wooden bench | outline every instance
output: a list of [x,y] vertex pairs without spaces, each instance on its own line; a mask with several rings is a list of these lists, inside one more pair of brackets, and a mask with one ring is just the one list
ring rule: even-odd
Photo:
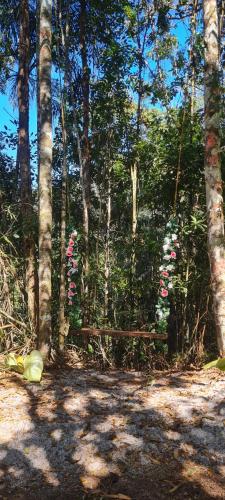
[[83,328],[78,330],[70,329],[69,333],[72,335],[96,336],[108,336],[117,338],[124,337],[133,337],[146,338],[156,340],[154,339],[163,340],[167,340],[169,335],[165,334],[161,334],[154,332],[122,330],[113,330],[89,328]]

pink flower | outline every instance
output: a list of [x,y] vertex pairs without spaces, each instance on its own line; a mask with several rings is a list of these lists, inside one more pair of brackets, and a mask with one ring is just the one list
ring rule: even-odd
[[70,278],[70,274],[71,274],[69,270],[67,273],[68,278],[69,276]]
[[74,246],[74,243],[73,239],[70,238],[69,242],[69,246]]
[[75,260],[72,261],[73,267],[73,268],[77,268],[78,266],[78,262]]
[[176,259],[176,252],[172,251],[170,255],[172,257],[170,258]]
[[67,295],[69,296],[67,297],[72,297],[76,294],[70,290],[69,290]]
[[168,295],[168,290],[167,290],[163,288],[161,291],[161,296],[163,297],[167,297]]
[[160,286],[164,286],[165,284],[163,280],[161,278],[160,280]]
[[169,278],[169,273],[166,271],[162,271],[161,274],[162,276],[167,278],[168,276]]
[[68,247],[66,253],[67,257],[72,257],[73,253],[73,248],[72,247]]
[[69,300],[68,304],[70,305],[74,305],[73,304],[72,300]]
[[76,284],[74,282],[70,282],[70,286],[69,284],[70,288],[76,288]]

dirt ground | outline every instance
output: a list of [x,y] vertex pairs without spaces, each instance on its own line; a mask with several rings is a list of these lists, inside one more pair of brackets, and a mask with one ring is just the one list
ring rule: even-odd
[[111,498],[123,500],[168,499],[225,499],[225,374],[217,370],[176,373],[167,372],[155,373],[151,376],[132,371],[113,371],[103,372],[78,367],[48,371],[40,384],[31,384],[24,380],[21,375],[1,372],[0,391],[0,499],[104,499]]

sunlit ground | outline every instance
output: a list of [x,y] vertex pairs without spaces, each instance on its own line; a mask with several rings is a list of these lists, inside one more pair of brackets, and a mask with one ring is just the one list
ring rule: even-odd
[[225,375],[215,369],[209,372],[169,373],[155,374],[153,381],[136,372],[114,372],[102,373],[92,370],[71,369],[46,373],[40,385],[31,384],[14,374],[3,374],[0,383],[0,439],[1,443],[0,460],[0,498],[116,498],[120,499],[209,498],[225,498]]

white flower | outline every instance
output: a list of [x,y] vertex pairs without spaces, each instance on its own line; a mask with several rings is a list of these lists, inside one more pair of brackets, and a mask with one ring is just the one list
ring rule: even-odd
[[164,239],[164,243],[166,244],[170,244],[170,238],[166,237]]
[[170,245],[169,244],[165,244],[164,246],[163,244],[163,251],[165,252],[170,249]]
[[173,287],[173,286],[172,282],[169,282],[167,286],[168,286],[169,289],[172,289]]
[[177,236],[176,234],[172,234],[171,238],[172,236],[172,241],[176,241],[178,237]]
[[163,271],[165,267],[166,266],[161,265],[159,268],[159,271]]
[[172,264],[170,264],[166,266],[166,270],[169,271],[175,270],[174,269],[174,265]]
[[163,259],[166,260],[170,260],[171,256],[169,254],[165,254],[167,255],[164,255]]

